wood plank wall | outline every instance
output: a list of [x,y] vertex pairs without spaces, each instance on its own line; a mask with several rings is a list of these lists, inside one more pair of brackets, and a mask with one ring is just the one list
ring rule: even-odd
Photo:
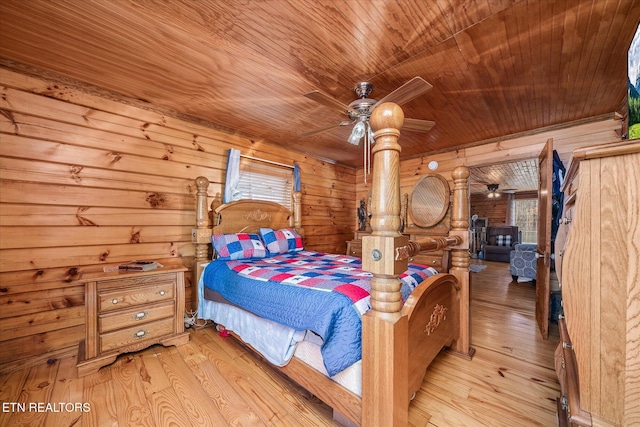
[[476,214],[481,218],[488,218],[488,225],[494,225],[509,224],[508,211],[510,198],[505,193],[498,198],[487,198],[485,194],[474,194],[470,196],[470,210],[472,215]]
[[[552,129],[542,129],[537,132],[529,132],[525,135],[519,136],[511,136],[485,143],[479,142],[467,148],[423,155],[409,159],[402,160],[400,164],[401,182],[401,194],[411,194],[412,188],[419,179],[426,174],[434,172],[427,167],[430,161],[435,160],[440,164],[435,172],[442,175],[452,183],[451,172],[456,166],[465,165],[469,167],[514,162],[538,157],[548,139],[553,138],[554,146],[567,169],[573,151],[582,147],[618,141],[622,123],[612,113],[610,119],[578,124]],[[363,168],[358,168],[356,179],[356,200],[366,196],[369,190],[369,186],[363,184]],[[402,134],[398,142],[402,145]]]
[[488,218],[488,225],[500,225],[505,224],[509,225],[511,220],[509,209],[512,200],[525,199],[537,199],[537,191],[525,191],[512,194],[506,193],[502,193],[500,198],[489,198],[484,194],[472,194],[470,197],[470,211],[472,215],[476,214],[481,218]]
[[[290,164],[296,162],[300,165],[303,188],[303,223],[306,248],[322,251],[345,253],[345,241],[352,238],[355,227],[355,170],[301,155],[264,142],[258,142],[116,99],[97,95],[97,91],[83,86],[29,76],[0,67],[2,90],[0,112],[0,372],[73,352],[84,335],[85,316],[83,287],[75,282],[87,272],[102,271],[102,267],[136,259],[152,259],[164,262],[177,261],[190,268],[194,253],[190,232],[195,223],[194,178],[202,174],[211,180],[209,197],[222,193],[227,149],[234,146],[244,154]],[[187,273],[187,308],[190,304],[194,277]]]

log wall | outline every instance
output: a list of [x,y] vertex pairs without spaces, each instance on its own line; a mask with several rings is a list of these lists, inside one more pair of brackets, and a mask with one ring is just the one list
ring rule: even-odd
[[[88,272],[100,271],[106,266],[136,259],[151,259],[166,263],[177,261],[190,268],[194,253],[190,232],[195,223],[195,177],[202,175],[210,178],[210,199],[222,192],[228,147],[237,148],[244,154],[284,163],[300,165],[303,188],[302,207],[306,247],[314,250],[345,253],[345,240],[352,238],[355,226],[355,171],[283,149],[275,145],[259,142],[147,108],[130,101],[99,96],[92,88],[33,77],[0,68],[2,91],[0,116],[0,372],[75,352],[84,334],[84,289],[75,282]],[[186,294],[189,308],[194,278],[187,273]]]

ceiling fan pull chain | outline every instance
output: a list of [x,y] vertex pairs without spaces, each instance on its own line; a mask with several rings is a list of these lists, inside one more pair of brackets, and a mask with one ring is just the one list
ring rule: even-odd
[[367,176],[369,172],[368,169],[368,160],[367,151],[368,153],[367,145],[368,139],[366,131],[365,133],[363,147],[364,152],[363,155],[364,168],[363,172],[364,176],[364,180],[365,186],[367,183]]
[[367,142],[366,151],[367,160],[368,168],[368,174],[372,173],[371,172],[371,148],[370,129],[369,122],[367,121],[365,137]]
[[371,172],[371,131],[370,124],[366,121],[366,127],[364,137],[364,141],[363,145],[364,149],[364,183],[367,184],[367,177]]

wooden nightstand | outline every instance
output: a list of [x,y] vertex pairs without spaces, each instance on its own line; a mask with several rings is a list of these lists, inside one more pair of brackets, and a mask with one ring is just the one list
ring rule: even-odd
[[347,241],[347,248],[346,255],[362,258],[362,237],[370,235],[372,233],[369,231],[356,231],[353,240]]
[[188,269],[181,267],[166,267],[144,272],[114,272],[98,274],[80,281],[85,284],[86,330],[86,339],[79,344],[77,368],[79,377],[94,373],[102,367],[113,362],[119,354],[141,350],[154,344],[173,345],[181,345],[189,342],[189,333],[184,331],[184,272]]

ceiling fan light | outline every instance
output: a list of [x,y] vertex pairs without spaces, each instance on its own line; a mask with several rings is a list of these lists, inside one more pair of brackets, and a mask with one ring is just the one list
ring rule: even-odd
[[498,193],[499,184],[488,184],[487,187],[488,191],[487,198],[496,198],[500,197],[500,193]]
[[361,122],[356,123],[348,139],[348,142],[353,145],[358,145],[360,140],[365,134],[365,126],[364,122],[360,121]]

